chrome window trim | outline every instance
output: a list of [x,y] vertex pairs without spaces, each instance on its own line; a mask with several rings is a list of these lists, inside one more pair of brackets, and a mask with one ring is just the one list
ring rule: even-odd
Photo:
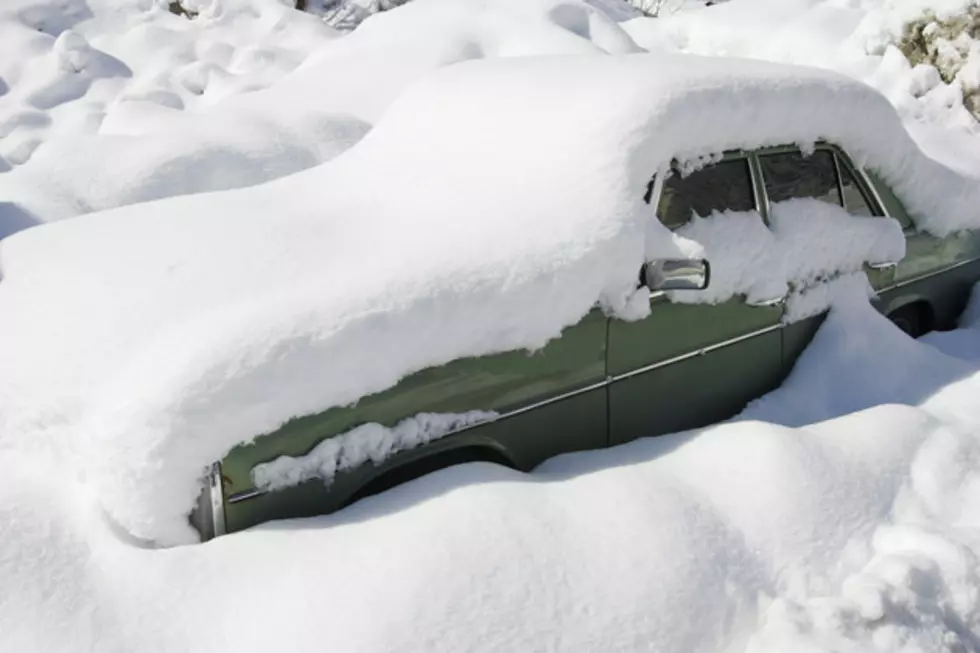
[[688,359],[704,355],[724,348],[783,328],[783,323],[778,323],[719,342],[640,367],[608,378],[606,385],[608,385],[684,361]]
[[248,500],[269,493],[269,490],[257,488],[254,487],[237,493],[230,496],[227,500],[228,504],[233,504]]
[[861,181],[868,189],[882,216],[888,218],[894,218],[890,214],[876,187],[871,181],[865,170],[861,167],[854,165],[852,168]]
[[217,537],[226,533],[226,527],[224,507],[225,503],[224,499],[223,482],[220,462],[216,462],[212,464],[210,473],[208,477],[208,492],[211,510],[211,515],[212,537]]
[[963,260],[944,267],[917,275],[877,290],[876,294],[880,295],[887,292],[951,271],[970,264],[980,262],[980,257],[975,257]]
[[747,157],[756,210],[760,215],[767,227],[770,226],[771,207],[768,195],[765,191],[765,184],[760,162],[758,156],[754,153],[750,153]]
[[830,148],[830,152],[834,163],[836,181],[839,197],[840,205],[846,212],[848,207],[847,208],[844,192],[843,181],[841,171],[841,162],[839,153],[835,148]]

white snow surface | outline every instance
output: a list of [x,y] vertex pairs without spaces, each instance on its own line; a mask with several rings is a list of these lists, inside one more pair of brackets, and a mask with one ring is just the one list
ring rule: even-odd
[[103,209],[169,196],[252,185],[322,163],[351,145],[383,114],[389,104],[412,82],[437,67],[473,58],[546,54],[593,54],[637,52],[641,50],[604,12],[578,0],[496,0],[488,6],[474,0],[433,0],[374,17],[344,39],[311,15],[293,11],[277,0],[205,0],[195,3],[201,12],[193,21],[170,14],[163,0],[10,0],[0,8],[0,238],[27,227]]
[[[893,184],[926,230],[941,234],[977,223],[980,138],[958,88],[977,76],[973,63],[949,86],[927,68],[914,68],[887,42],[926,7],[947,15],[963,9],[965,0],[737,0],[649,21],[576,0],[423,0],[375,17],[345,37],[275,0],[199,0],[194,21],[171,15],[158,0],[6,0],[0,8],[0,239],[0,270],[0,648],[31,653],[53,651],[450,651],[967,651],[980,649],[980,411],[980,290],[955,331],[911,341],[867,306],[867,279],[847,271],[896,251],[884,221],[866,229],[875,242],[823,242],[836,258],[796,257],[779,278],[832,279],[790,293],[790,318],[836,307],[789,380],[730,424],[552,460],[529,476],[479,464],[445,470],[325,518],[269,524],[196,547],[152,548],[194,540],[185,522],[203,467],[234,445],[287,419],[383,389],[415,369],[463,355],[541,346],[601,299],[611,312],[642,318],[648,302],[631,285],[642,257],[704,252],[712,243],[669,237],[638,200],[649,177],[673,157],[696,162],[721,148],[833,139]],[[800,63],[838,70],[885,95],[837,75],[735,60],[623,55],[645,48]],[[435,69],[470,59],[557,54],[575,57],[461,64],[425,79]],[[758,283],[747,268],[730,268],[743,285]],[[775,247],[758,252],[758,261],[786,255]],[[382,454],[392,434],[376,432]]]
[[513,58],[468,62],[444,68],[407,90],[360,143],[330,162],[262,185],[143,203],[23,231],[0,242],[0,360],[0,446],[55,451],[95,484],[109,514],[129,533],[161,543],[185,542],[193,537],[186,520],[202,469],[234,447],[295,417],[327,409],[388,388],[407,374],[460,357],[540,347],[599,303],[641,317],[629,301],[644,255],[669,256],[689,251],[689,244],[655,225],[641,194],[651,175],[669,160],[721,149],[832,139],[894,183],[926,227],[942,232],[978,221],[980,185],[924,157],[907,136],[890,105],[871,88],[834,73],[760,62],[652,55]]
[[912,66],[896,46],[905,24],[930,12],[942,20],[963,14],[976,0],[865,0],[846,2],[839,0],[735,0],[709,7],[679,0],[673,4],[683,10],[667,12],[658,20],[639,18],[620,23],[624,30],[644,49],[754,58],[834,69],[875,86],[896,108],[921,147],[945,164],[955,166],[965,157],[973,162],[972,175],[979,176],[976,163],[980,160],[980,123],[964,108],[963,91],[978,86],[976,75],[980,62],[980,43],[965,35],[960,38],[958,51],[966,53],[966,68],[949,84],[944,83],[933,65]]
[[840,274],[861,272],[865,263],[879,264],[899,261],[905,256],[906,242],[900,223],[893,219],[859,218],[851,215],[841,208],[815,199],[799,198],[772,204],[769,227],[757,212],[717,212],[708,217],[695,217],[676,232],[700,246],[699,253],[710,261],[712,272],[712,283],[704,291],[676,291],[669,293],[671,300],[692,303],[713,303],[727,300],[737,294],[745,295],[748,302],[759,302],[787,296],[792,288],[804,288]]
[[249,185],[320,163],[350,145],[366,131],[367,124],[348,115],[325,113],[317,104],[316,87],[308,84],[303,94],[285,88],[267,89],[337,35],[312,16],[294,11],[275,0],[199,1],[200,16],[192,21],[169,13],[163,0],[7,0],[0,9],[0,238],[36,224],[139,201],[187,193]]
[[378,423],[366,423],[321,442],[306,454],[298,457],[283,456],[255,466],[251,472],[254,485],[259,489],[274,491],[313,479],[319,479],[328,484],[338,472],[369,463],[379,464],[396,452],[411,449],[439,439],[458,429],[494,419],[498,414],[491,411],[470,411],[462,414],[422,413],[404,419],[390,428]]
[[[266,651],[272,648],[377,652],[399,648],[437,652],[521,650],[605,651],[850,651],[957,652],[971,650],[979,631],[980,415],[975,398],[980,387],[980,324],[968,321],[957,331],[913,342],[872,309],[861,296],[842,292],[819,335],[782,388],[753,405],[740,420],[694,432],[643,440],[604,451],[561,456],[527,476],[483,463],[443,470],[327,517],[269,524],[202,545],[159,550],[137,547],[108,525],[90,488],[70,475],[51,474],[50,462],[23,452],[0,452],[0,579],[0,628],[5,646],[17,651]],[[978,292],[968,316],[980,315]]]

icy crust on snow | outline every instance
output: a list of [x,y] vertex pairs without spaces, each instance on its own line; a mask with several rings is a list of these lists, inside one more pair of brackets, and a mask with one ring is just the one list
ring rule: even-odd
[[396,452],[414,448],[439,439],[461,428],[494,419],[498,414],[490,411],[471,411],[460,414],[421,413],[403,420],[391,428],[377,423],[363,424],[339,435],[323,441],[302,457],[282,456],[269,462],[256,465],[251,471],[254,487],[272,491],[295,485],[316,478],[329,483],[338,472],[354,468],[369,462],[379,464]]
[[832,73],[756,62],[679,56],[633,55],[625,57],[551,57],[470,62],[444,68],[405,92],[360,143],[326,164],[255,187],[148,202],[24,231],[0,242],[0,407],[0,446],[56,451],[93,483],[111,517],[134,536],[162,543],[186,542],[194,537],[186,521],[202,469],[234,447],[299,415],[315,413],[385,389],[412,372],[458,358],[542,346],[601,302],[610,311],[641,318],[648,307],[634,300],[636,275],[645,256],[682,256],[695,246],[655,223],[642,195],[650,176],[670,160],[730,148],[832,139],[892,181],[912,209],[936,209],[923,224],[939,232],[974,223],[979,187],[919,154],[886,101],[872,89]]

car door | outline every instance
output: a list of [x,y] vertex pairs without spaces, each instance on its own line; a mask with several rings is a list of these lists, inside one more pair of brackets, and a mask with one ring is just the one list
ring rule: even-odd
[[[936,275],[977,257],[976,238],[970,234],[941,239],[917,232],[904,208],[888,187],[860,170],[839,147],[828,144],[817,146],[813,154],[806,156],[796,147],[771,148],[757,155],[768,205],[795,198],[818,199],[844,208],[856,219],[892,217],[902,224],[907,242],[907,255],[893,265],[865,266],[869,281],[880,298],[875,302],[880,311],[891,316],[904,306],[916,306],[922,313],[927,328],[951,323],[962,307],[970,288],[971,279],[975,280],[979,270],[964,268],[957,274]],[[787,325],[784,331],[784,357],[788,371],[816,333],[826,314],[821,314]]]
[[[756,154],[764,192],[767,214],[780,202],[801,198],[814,199],[844,208],[857,219],[878,217],[886,215],[873,199],[868,187],[845,155],[837,148],[828,144],[821,144],[812,153],[805,155],[795,146],[769,148]],[[826,312],[785,325],[783,336],[784,363],[787,374],[796,360],[812,339],[825,318]],[[894,268],[889,266],[874,268],[867,266],[865,270],[873,288],[877,291],[889,285],[893,279]]]
[[[751,306],[740,296],[715,305],[673,302],[663,293],[652,294],[649,318],[633,322],[616,319],[610,321],[608,349],[610,436],[612,445],[641,437],[679,431],[707,425],[735,415],[747,402],[775,387],[781,379],[781,305]],[[705,217],[716,211],[755,211],[759,209],[753,169],[745,154],[727,154],[722,160],[687,175],[673,174],[664,181],[662,194],[656,200],[659,220],[670,229],[679,230],[696,214]]]

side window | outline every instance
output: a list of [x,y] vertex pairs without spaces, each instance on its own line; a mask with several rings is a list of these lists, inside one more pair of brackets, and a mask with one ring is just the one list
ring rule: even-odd
[[676,229],[689,222],[694,214],[705,218],[715,211],[748,211],[756,209],[747,158],[737,158],[710,165],[684,176],[672,169],[664,183],[657,214],[662,223],[670,229]]
[[853,215],[871,217],[876,215],[872,208],[871,202],[869,202],[856,178],[848,166],[842,161],[840,161],[839,169],[841,178],[841,188],[843,193],[844,205],[845,209]]
[[818,150],[806,158],[800,151],[760,155],[759,159],[767,191],[771,204],[794,198],[812,198],[840,206],[843,206],[837,180],[836,167],[833,152],[826,150]]

